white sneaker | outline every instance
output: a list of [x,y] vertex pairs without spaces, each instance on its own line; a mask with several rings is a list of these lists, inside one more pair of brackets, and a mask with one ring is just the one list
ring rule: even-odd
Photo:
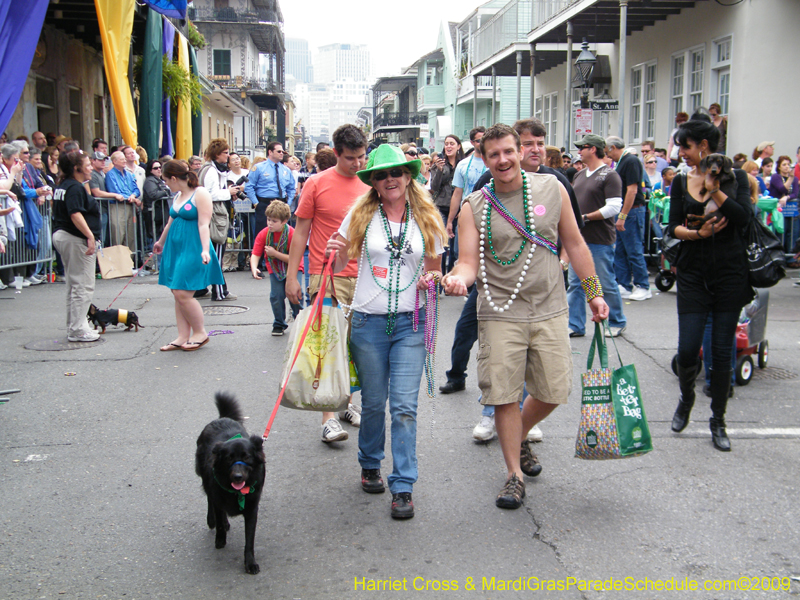
[[3,290],[8,288],[10,286],[5,285],[1,280],[0,283],[0,290]]
[[632,292],[627,290],[627,289],[620,285],[618,285],[619,292],[622,299],[629,299],[632,293]]
[[328,443],[347,440],[349,436],[347,432],[343,430],[339,422],[334,418],[329,418],[322,427],[322,441]]
[[652,294],[649,288],[641,288],[635,285],[628,299],[632,301],[641,301],[646,300],[652,298]]
[[93,342],[98,340],[100,336],[97,332],[93,331],[87,331],[78,335],[68,335],[68,342]]
[[348,422],[355,427],[360,427],[361,421],[361,407],[352,404],[348,404],[347,410],[339,413],[339,418],[344,421]]
[[605,337],[614,337],[612,338],[619,337],[626,329],[626,327],[609,327],[605,332]]
[[529,442],[541,442],[543,438],[543,434],[538,425],[534,425],[529,431],[525,439]]
[[486,442],[491,440],[496,436],[496,432],[494,415],[490,416],[482,416],[481,420],[475,427],[473,431],[473,438],[479,441]]
[[39,279],[34,276],[31,276],[26,278],[23,280],[31,285],[38,285],[42,283],[42,280]]

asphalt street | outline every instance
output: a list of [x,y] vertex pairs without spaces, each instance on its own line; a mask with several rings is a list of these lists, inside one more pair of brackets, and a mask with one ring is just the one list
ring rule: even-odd
[[[617,343],[624,362],[637,367],[655,450],[646,456],[614,461],[583,461],[573,457],[580,410],[579,374],[584,370],[590,337],[573,339],[573,389],[569,402],[543,422],[544,441],[534,447],[545,469],[539,478],[528,479],[524,509],[507,512],[493,504],[506,476],[498,442],[476,444],[471,435],[480,413],[473,352],[466,391],[429,400],[421,383],[418,422],[419,480],[414,489],[416,518],[402,523],[389,518],[390,494],[370,495],[361,492],[356,429],[345,424],[350,440],[329,446],[320,442],[320,416],[281,408],[265,447],[267,476],[254,548],[261,574],[243,573],[243,520],[232,518],[227,547],[219,551],[205,523],[206,501],[193,465],[196,438],[206,423],[217,417],[212,395],[219,389],[235,393],[244,408],[249,432],[262,434],[277,394],[287,337],[272,337],[268,282],[253,280],[247,272],[227,276],[235,303],[201,302],[213,312],[205,318],[212,341],[196,353],[157,351],[176,336],[172,294],[152,277],[96,282],[95,303],[103,309],[122,291],[112,307],[136,311],[143,328],[133,333],[111,327],[98,344],[66,344],[64,285],[54,284],[0,292],[0,389],[21,389],[0,406],[0,599],[88,598],[254,598],[271,599],[578,598],[589,600],[628,598],[774,598],[800,595],[800,569],[798,504],[800,451],[800,290],[788,278],[771,290],[768,327],[769,365],[731,399],[727,419],[733,452],[714,451],[708,430],[709,407],[698,380],[698,400],[688,430],[676,436],[669,429],[679,390],[669,364],[678,344],[675,292],[656,294],[649,301],[624,304],[629,326]],[[454,328],[464,302],[461,298],[442,298],[436,364],[438,385],[444,383]],[[663,591],[655,585],[683,586],[697,584],[696,591]],[[383,473],[392,471],[389,452]]]

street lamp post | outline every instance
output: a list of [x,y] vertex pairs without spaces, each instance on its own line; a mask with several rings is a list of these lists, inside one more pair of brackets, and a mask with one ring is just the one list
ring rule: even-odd
[[597,62],[595,55],[589,49],[588,41],[584,38],[581,45],[581,52],[575,62],[576,78],[580,84],[582,92],[581,97],[581,108],[589,108],[588,97],[593,71]]

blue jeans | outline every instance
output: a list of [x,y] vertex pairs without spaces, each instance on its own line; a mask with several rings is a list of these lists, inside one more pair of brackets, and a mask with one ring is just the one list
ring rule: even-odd
[[478,326],[476,305],[477,301],[477,285],[474,285],[465,303],[456,326],[451,354],[451,369],[446,372],[448,382],[462,383],[465,379],[471,349],[478,337]]
[[[617,285],[614,269],[614,249],[613,245],[587,244],[593,258],[596,273],[603,288],[604,299],[609,308],[609,316],[608,323],[610,327],[625,327],[627,322],[623,312],[622,300]],[[586,298],[580,280],[571,266],[569,272],[568,302],[569,310],[569,328],[578,334],[585,335],[586,321]]]
[[358,459],[363,469],[378,469],[385,456],[384,452],[386,431],[385,418],[386,402],[388,397],[391,422],[391,446],[393,469],[387,480],[390,491],[394,494],[412,491],[418,476],[416,452],[417,406],[425,357],[424,340],[424,311],[420,311],[419,330],[413,331],[411,312],[398,314],[394,331],[391,336],[386,335],[387,315],[368,314],[354,311],[352,317],[350,349],[361,383],[361,400],[362,407]]
[[631,292],[631,278],[636,286],[645,289],[649,289],[649,282],[648,273],[644,258],[644,248],[643,243],[645,232],[645,216],[646,210],[644,206],[638,206],[631,209],[625,221],[625,230],[616,232],[616,242],[614,267],[617,283]]
[[[273,328],[287,329],[288,325],[285,321],[285,303],[286,299],[285,286],[286,280],[279,280],[272,272],[270,275],[270,301],[274,317]],[[290,303],[292,315],[296,318],[300,310],[300,305]],[[299,270],[296,275],[298,280],[301,283],[302,274]]]

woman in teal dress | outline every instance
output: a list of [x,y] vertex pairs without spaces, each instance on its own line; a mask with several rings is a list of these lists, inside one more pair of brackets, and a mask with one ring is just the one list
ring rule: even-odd
[[173,160],[164,164],[162,176],[170,190],[177,194],[174,198],[169,220],[160,238],[154,245],[154,253],[162,255],[159,276],[159,284],[169,287],[175,299],[178,337],[159,349],[164,352],[175,350],[194,351],[208,343],[209,338],[205,330],[203,313],[199,302],[193,297],[195,290],[202,289],[211,284],[221,284],[225,281],[216,255],[209,252],[210,236],[209,225],[212,214],[212,199],[204,187],[198,187],[198,178],[184,160]]

